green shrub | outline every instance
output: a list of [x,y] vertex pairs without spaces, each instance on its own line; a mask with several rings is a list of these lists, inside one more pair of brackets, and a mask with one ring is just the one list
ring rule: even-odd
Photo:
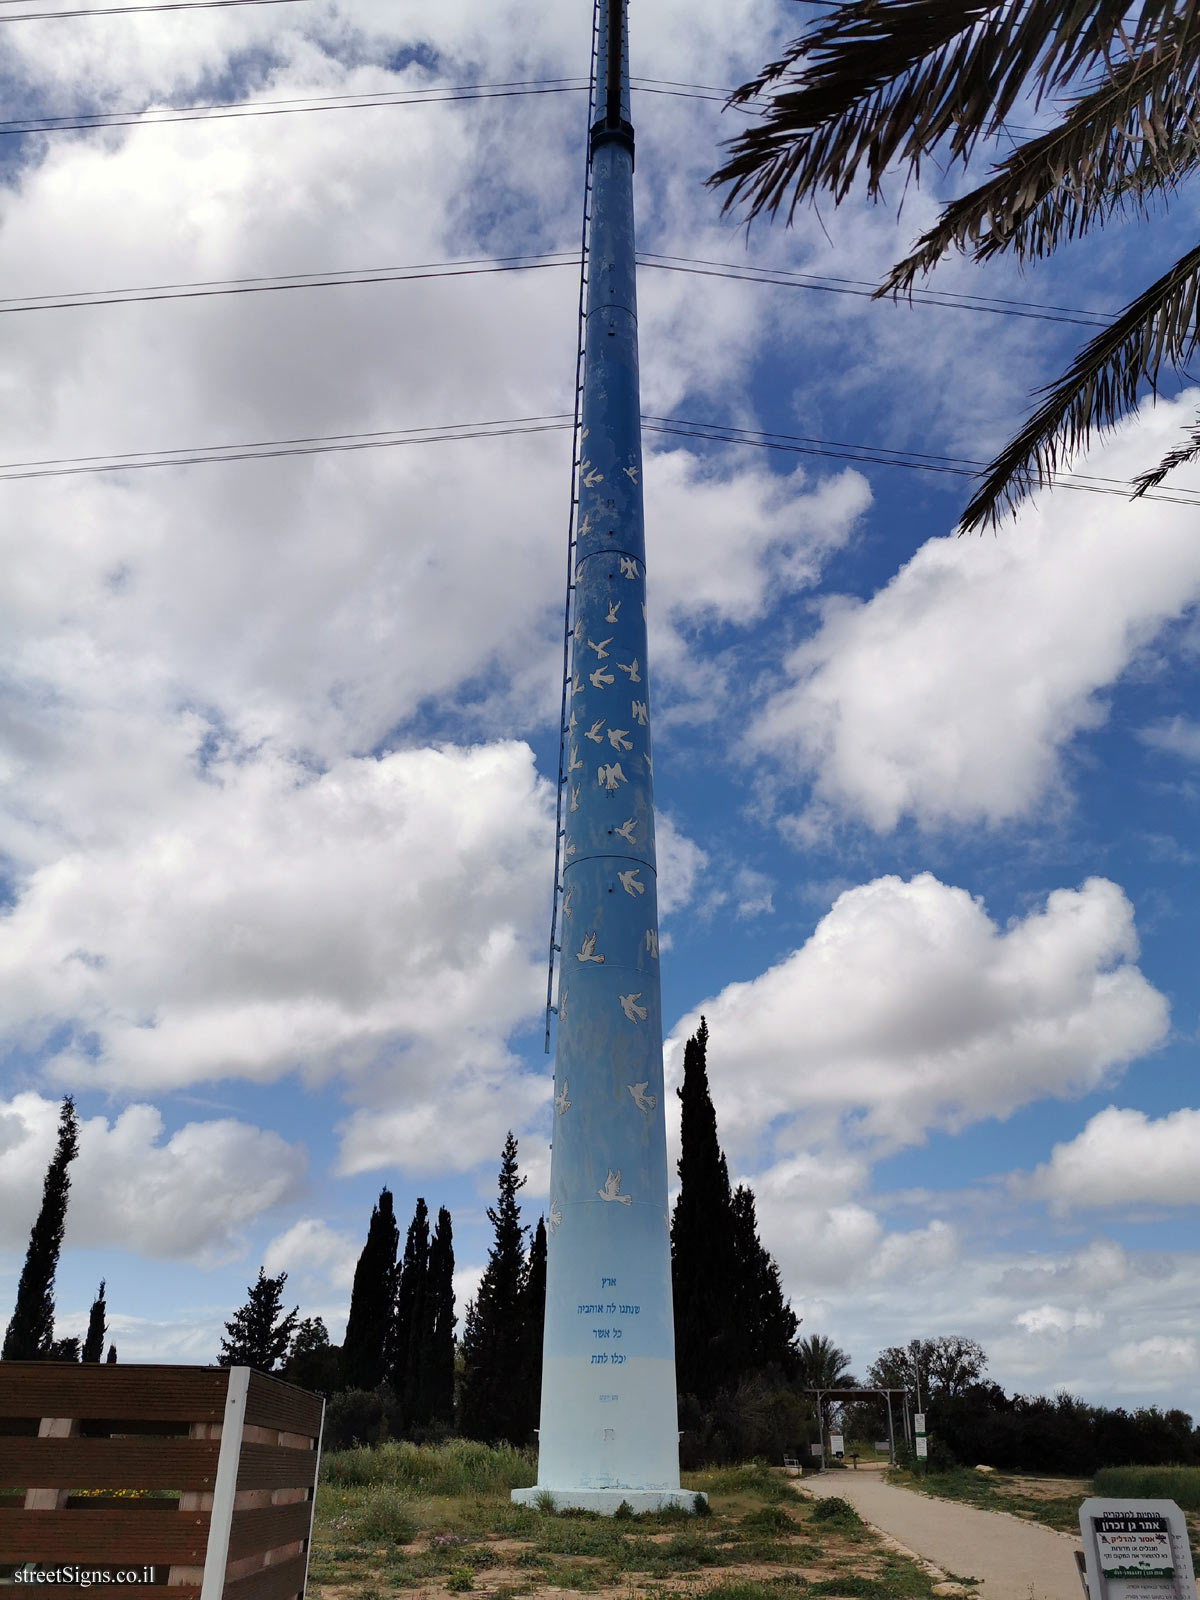
[[454,1440],[435,1445],[418,1445],[408,1441],[391,1441],[364,1448],[335,1451],[324,1456],[321,1471],[322,1481],[342,1488],[390,1483],[417,1498],[507,1495],[512,1488],[529,1486],[536,1480],[536,1457],[531,1453],[506,1445],[492,1447],[474,1441]]
[[781,1505],[765,1505],[744,1515],[740,1522],[740,1527],[767,1533],[790,1533],[794,1527],[793,1520]]
[[445,1581],[445,1588],[451,1592],[468,1592],[474,1589],[474,1580],[472,1572],[466,1568],[460,1568],[454,1570]]
[[1183,1509],[1200,1510],[1200,1467],[1174,1466],[1128,1466],[1103,1468],[1095,1474],[1094,1493],[1099,1496],[1128,1496],[1132,1498],[1171,1499]]
[[831,1496],[820,1499],[814,1507],[811,1518],[813,1522],[838,1524],[848,1526],[861,1524],[861,1519],[857,1511],[851,1503],[839,1496]]
[[417,1527],[409,1497],[392,1485],[377,1485],[368,1490],[354,1505],[347,1507],[340,1525],[350,1536],[360,1539],[381,1540],[399,1544],[408,1544],[416,1537]]

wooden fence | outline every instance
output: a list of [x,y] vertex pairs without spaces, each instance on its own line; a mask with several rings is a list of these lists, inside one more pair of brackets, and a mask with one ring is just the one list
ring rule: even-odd
[[[0,1585],[26,1576],[9,1570],[25,1567],[82,1569],[38,1591],[66,1600],[94,1600],[114,1594],[150,1600],[304,1600],[324,1404],[320,1397],[246,1367],[231,1368],[3,1362],[0,1366]],[[119,1570],[131,1578],[110,1587],[90,1574]],[[121,1499],[119,1491],[158,1490],[156,1497]],[[82,1496],[77,1491],[108,1491],[100,1496]]]

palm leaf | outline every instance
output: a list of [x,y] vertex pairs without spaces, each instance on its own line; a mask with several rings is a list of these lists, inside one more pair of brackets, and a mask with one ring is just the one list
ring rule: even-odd
[[[964,512],[959,526],[963,532],[998,523],[1004,509],[1015,511],[1017,503],[1032,489],[1050,482],[1062,459],[1087,444],[1094,429],[1107,430],[1136,407],[1143,378],[1154,388],[1162,362],[1179,363],[1195,347],[1200,329],[1196,318],[1200,291],[1200,250],[1199,246],[1183,256],[1175,265],[1122,311],[1112,324],[1080,351],[1064,376],[1044,391],[1049,396],[987,470],[983,484]],[[1150,473],[1138,493],[1160,480]]]
[[1010,249],[1022,260],[1049,255],[1062,241],[1080,236],[1121,209],[1132,208],[1145,214],[1150,196],[1173,188],[1197,165],[1200,137],[1197,97],[1200,86],[1200,37],[1192,36],[1120,64],[1103,85],[1080,97],[1059,126],[1023,144],[995,169],[993,178],[948,206],[910,254],[892,268],[878,294],[908,292],[917,274],[930,271],[948,250],[971,248],[977,261]]
[[827,188],[840,201],[861,172],[872,197],[877,197],[884,172],[896,161],[905,161],[917,178],[921,156],[948,137],[950,158],[966,163],[979,137],[996,131],[1026,90],[1035,87],[1039,98],[1098,66],[1111,73],[1115,39],[1121,39],[1121,55],[1156,51],[1164,31],[1190,30],[1199,0],[1188,0],[1178,15],[1168,0],[1146,0],[1132,41],[1121,32],[1125,0],[1028,0],[1019,6],[1012,0],[851,0],[811,27],[757,77],[734,94],[732,103],[742,103],[771,89],[771,108],[762,121],[727,144],[733,155],[708,183],[731,185],[724,209],[746,202],[748,221],[763,211],[775,216],[791,194],[788,220],[801,200]]
[[1191,430],[1187,443],[1168,452],[1154,469],[1139,475],[1133,480],[1134,486],[1133,498],[1139,498],[1150,489],[1158,485],[1166,475],[1177,467],[1200,456],[1200,424]]

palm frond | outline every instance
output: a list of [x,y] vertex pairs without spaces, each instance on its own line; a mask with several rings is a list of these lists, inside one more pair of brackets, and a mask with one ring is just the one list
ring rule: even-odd
[[788,221],[801,201],[826,188],[840,201],[860,174],[874,198],[885,170],[896,161],[908,162],[911,176],[919,177],[920,158],[946,138],[951,159],[965,164],[980,137],[995,132],[1022,95],[1032,89],[1040,97],[1097,68],[1107,77],[1129,56],[1154,56],[1167,34],[1191,36],[1200,0],[1188,0],[1179,10],[1167,0],[1145,0],[1132,40],[1122,30],[1126,0],[951,0],[843,0],[731,99],[738,104],[771,90],[771,108],[762,121],[727,143],[732,157],[709,180],[710,186],[731,185],[723,209],[746,203],[747,221],[764,212],[775,216],[788,199]]
[[1080,236],[1121,209],[1132,208],[1144,214],[1151,196],[1176,186],[1200,161],[1200,37],[1193,35],[1120,64],[1105,83],[1081,96],[1057,127],[1026,142],[994,169],[994,177],[947,207],[910,254],[892,268],[878,294],[909,292],[917,275],[930,271],[950,248],[971,249],[977,261],[1009,249],[1022,260],[1047,256],[1063,241]]
[[1153,389],[1162,363],[1179,363],[1195,346],[1200,330],[1197,314],[1200,291],[1200,250],[1200,246],[1183,256],[1175,265],[1122,311],[1112,324],[1080,351],[1063,377],[1040,392],[1049,396],[987,470],[982,485],[965,510],[959,524],[963,532],[998,523],[1004,510],[1012,511],[1031,490],[1050,482],[1062,459],[1088,444],[1094,429],[1108,430],[1136,406],[1143,381]]
[[1169,451],[1155,468],[1138,476],[1133,480],[1134,488],[1132,498],[1138,498],[1159,484],[1167,474],[1179,466],[1200,456],[1200,421],[1188,437],[1188,442]]

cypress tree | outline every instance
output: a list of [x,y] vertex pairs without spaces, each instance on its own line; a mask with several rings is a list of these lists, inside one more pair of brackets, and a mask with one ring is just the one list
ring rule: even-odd
[[78,1152],[78,1126],[72,1097],[66,1096],[61,1105],[57,1145],[44,1180],[42,1204],[31,1232],[27,1253],[19,1281],[14,1312],[7,1329],[0,1359],[9,1360],[52,1359],[54,1308],[54,1280],[63,1237],[70,1184],[67,1168]]
[[106,1332],[105,1313],[106,1309],[105,1294],[105,1281],[101,1280],[97,1296],[91,1307],[88,1331],[82,1349],[81,1360],[86,1363],[101,1363]]
[[439,1212],[429,1251],[425,1301],[428,1332],[414,1412],[427,1424],[448,1425],[453,1422],[454,1400],[454,1329],[456,1322],[453,1283],[454,1262],[451,1215],[444,1206]]
[[705,1402],[738,1376],[737,1326],[740,1310],[735,1299],[737,1284],[735,1228],[727,1166],[718,1142],[716,1118],[707,1079],[707,1024],[703,1016],[698,1031],[685,1045],[683,1085],[677,1090],[681,1103],[681,1152],[678,1168],[681,1185],[671,1229],[673,1292],[678,1389]]
[[298,1307],[284,1317],[282,1310],[282,1290],[288,1274],[282,1273],[276,1278],[267,1277],[261,1265],[256,1283],[248,1287],[248,1301],[225,1325],[227,1337],[222,1339],[218,1366],[246,1365],[266,1373],[272,1372],[285,1355],[293,1336],[298,1318]]
[[117,1364],[117,1352],[115,1344],[110,1344],[106,1360],[106,1364]]
[[342,1374],[346,1387],[370,1390],[381,1384],[385,1371],[385,1346],[392,1320],[398,1238],[391,1192],[385,1187],[372,1211],[367,1238],[356,1267],[343,1346]]
[[396,1294],[394,1328],[391,1346],[391,1386],[400,1403],[406,1427],[427,1420],[418,1416],[421,1361],[428,1338],[426,1294],[429,1248],[428,1212],[425,1200],[419,1196],[407,1234]]
[[520,1392],[523,1402],[522,1412],[523,1442],[531,1442],[534,1438],[540,1412],[540,1403],[546,1286],[547,1237],[544,1217],[539,1217],[530,1248],[524,1287],[522,1293],[522,1338]]
[[78,1363],[80,1359],[80,1340],[73,1336],[53,1341],[46,1359],[57,1362],[69,1362]]
[[504,1440],[517,1444],[523,1442],[523,1397],[518,1393],[522,1336],[522,1296],[526,1281],[525,1228],[521,1225],[517,1195],[526,1180],[517,1176],[517,1142],[510,1130],[506,1138],[500,1163],[498,1203],[486,1212],[494,1227],[494,1240],[476,1298],[467,1309],[462,1347],[464,1372],[460,1404],[459,1429],[465,1436],[489,1442]]
[[778,1266],[758,1236],[754,1195],[746,1185],[739,1185],[732,1198],[737,1285],[734,1302],[740,1312],[734,1328],[740,1335],[737,1359],[739,1370],[746,1373],[776,1366],[787,1374],[796,1366],[795,1338],[800,1324],[784,1295]]

